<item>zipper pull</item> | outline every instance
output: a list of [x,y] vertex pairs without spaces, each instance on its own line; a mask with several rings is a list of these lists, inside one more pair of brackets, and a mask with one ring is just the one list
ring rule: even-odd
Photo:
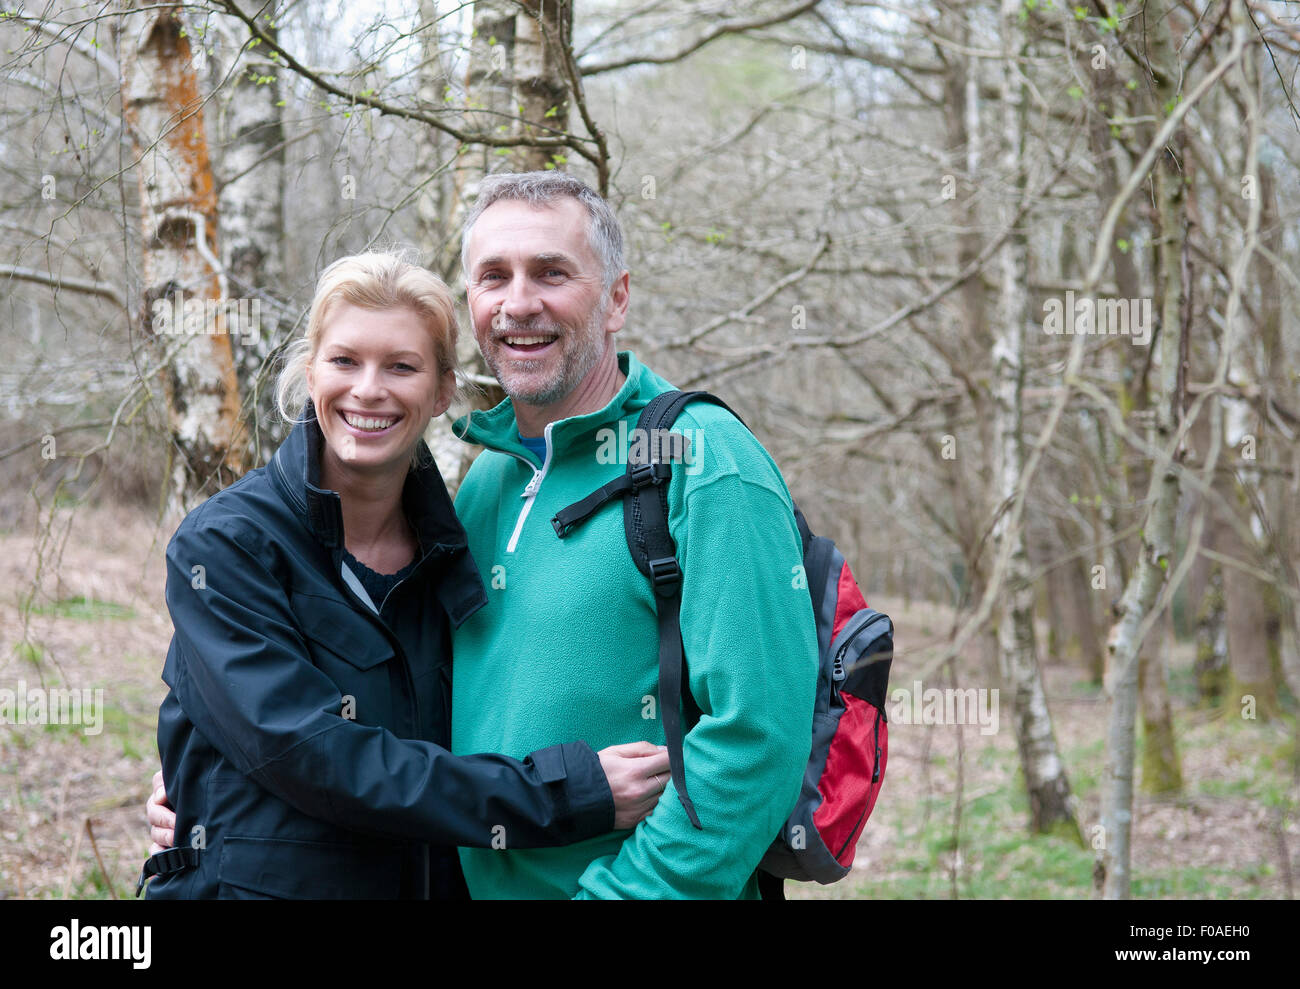
[[532,478],[525,487],[521,495],[522,498],[528,498],[534,496],[540,484],[542,477],[542,472],[536,469]]
[[880,766],[881,756],[881,749],[879,743],[879,736],[880,712],[877,711],[874,727],[875,743],[875,760],[871,782],[874,784],[879,782],[881,774]]
[[834,657],[831,680],[832,693],[834,697],[839,697],[843,684],[847,677],[847,672],[844,665],[844,658],[847,647],[842,647]]

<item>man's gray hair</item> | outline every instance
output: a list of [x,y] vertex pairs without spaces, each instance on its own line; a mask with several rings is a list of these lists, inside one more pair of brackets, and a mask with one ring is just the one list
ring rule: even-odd
[[623,236],[620,225],[608,203],[585,183],[570,174],[556,170],[519,173],[499,173],[484,177],[479,184],[476,200],[465,220],[462,233],[461,260],[465,278],[469,278],[468,247],[471,230],[477,220],[488,207],[501,200],[523,201],[536,208],[550,208],[563,198],[574,198],[584,205],[589,215],[588,238],[590,246],[603,268],[604,288],[607,293],[625,268]]

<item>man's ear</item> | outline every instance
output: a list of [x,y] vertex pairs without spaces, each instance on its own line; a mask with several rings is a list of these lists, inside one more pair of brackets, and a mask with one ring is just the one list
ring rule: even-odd
[[629,271],[624,270],[611,287],[610,292],[610,301],[605,318],[604,326],[605,332],[614,333],[624,325],[629,305],[630,281]]

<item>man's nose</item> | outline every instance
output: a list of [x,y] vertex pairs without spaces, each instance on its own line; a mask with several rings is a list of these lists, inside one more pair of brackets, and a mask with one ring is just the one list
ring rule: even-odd
[[501,312],[514,320],[523,320],[542,312],[541,298],[528,278],[512,278],[501,305]]

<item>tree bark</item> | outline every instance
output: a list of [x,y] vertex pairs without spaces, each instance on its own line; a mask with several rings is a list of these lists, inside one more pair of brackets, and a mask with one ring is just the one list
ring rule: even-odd
[[1161,618],[1153,627],[1153,635],[1147,637],[1139,662],[1139,688],[1143,726],[1143,758],[1142,791],[1151,794],[1169,794],[1182,790],[1182,776],[1168,692],[1168,667],[1170,647],[1174,640],[1172,610],[1166,607]]
[[[1000,549],[1009,540],[1012,546],[998,622],[998,634],[1003,680],[1013,695],[1014,726],[1030,804],[1030,828],[1037,833],[1065,833],[1082,843],[1064,765],[1059,755],[1037,656],[1034,622],[1034,594],[1022,527],[1009,525],[1007,513],[1002,512],[994,528],[994,546]],[[1014,497],[1023,471],[1023,363],[1026,325],[1029,320],[1027,285],[1027,237],[1019,230],[1010,236],[1001,252],[1000,325],[994,336],[993,357],[998,442],[996,450],[998,504],[1005,504]],[[1003,67],[1003,125],[1005,166],[1019,195],[1025,195],[1024,132],[1025,95],[1018,62],[1026,43],[1018,20],[1021,5],[1015,0],[1004,0],[1002,7]]]
[[[1138,656],[1143,644],[1140,632],[1157,600],[1174,556],[1174,524],[1179,502],[1180,482],[1173,463],[1179,452],[1170,450],[1180,419],[1179,371],[1184,324],[1182,271],[1185,231],[1182,165],[1176,134],[1172,149],[1157,157],[1154,172],[1159,231],[1157,263],[1160,313],[1158,386],[1152,404],[1155,425],[1152,440],[1164,455],[1152,465],[1138,557],[1118,607],[1119,615],[1107,640],[1110,657],[1107,691],[1111,700],[1102,799],[1103,842],[1097,875],[1105,899],[1128,899],[1130,894],[1131,831],[1133,807],[1134,737],[1138,697]],[[1178,79],[1176,50],[1171,37],[1167,10],[1154,11],[1144,10],[1149,27],[1152,58],[1166,81],[1157,91],[1158,105],[1174,98]]]
[[[183,508],[227,485],[242,473],[243,434],[239,424],[239,393],[227,324],[219,304],[226,298],[217,260],[217,204],[193,54],[177,7],[128,13],[120,36],[123,106],[138,157],[144,301],[141,324],[155,359],[161,363],[173,459],[173,495]],[[195,303],[198,311],[190,320],[183,306]],[[178,292],[185,301],[177,308]]]
[[[282,125],[280,65],[266,57],[262,47],[246,48],[248,34],[242,22],[216,14],[212,22],[221,40],[222,57],[212,59],[211,74],[217,96],[217,174],[220,184],[218,203],[222,257],[230,294],[258,304],[256,323],[251,332],[232,335],[231,340],[240,392],[245,399],[245,417],[250,438],[248,466],[263,465],[290,430],[275,407],[273,353],[280,335],[277,301],[282,289],[285,269],[283,243],[284,130]],[[262,29],[273,38],[278,38],[278,11],[274,5],[253,7],[250,0],[239,0],[245,12],[259,11]],[[217,87],[229,72],[231,79],[225,86]]]

